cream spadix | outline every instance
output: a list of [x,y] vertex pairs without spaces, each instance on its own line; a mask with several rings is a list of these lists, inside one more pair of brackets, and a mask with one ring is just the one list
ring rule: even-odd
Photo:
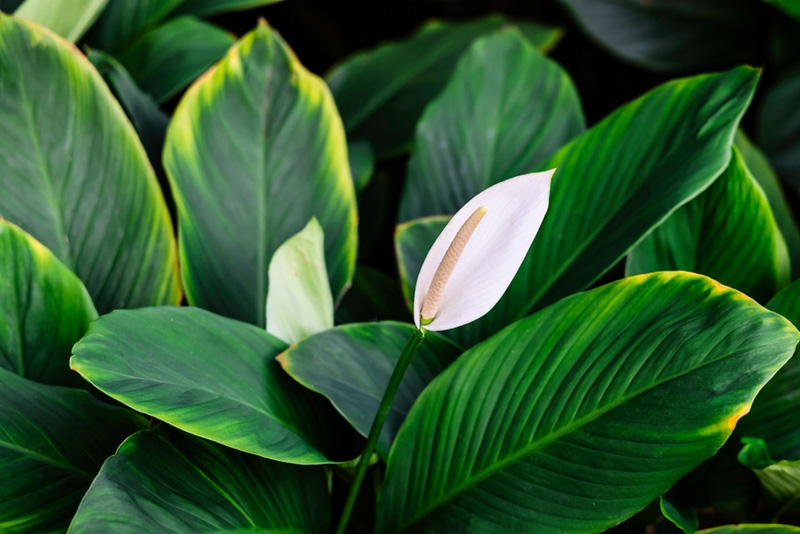
[[504,294],[522,263],[541,224],[548,207],[551,178],[555,169],[523,175],[500,182],[481,192],[465,204],[452,218],[435,241],[424,260],[417,279],[414,302],[415,326],[437,331],[455,328],[475,320],[489,312]]

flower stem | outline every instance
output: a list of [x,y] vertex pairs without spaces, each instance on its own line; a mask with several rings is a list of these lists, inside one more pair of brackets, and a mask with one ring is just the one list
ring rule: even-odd
[[370,430],[365,448],[360,457],[354,478],[351,486],[336,530],[336,534],[344,534],[348,522],[375,447],[394,399],[407,369],[417,349],[422,342],[426,331],[422,329],[416,329],[408,341],[395,367],[385,391]]

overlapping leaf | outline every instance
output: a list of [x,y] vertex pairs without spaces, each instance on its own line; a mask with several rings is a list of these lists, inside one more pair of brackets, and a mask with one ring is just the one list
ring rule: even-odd
[[336,424],[345,425],[323,399],[298,385],[283,372],[274,357],[287,347],[284,343],[259,328],[194,308],[161,307],[111,313],[92,323],[88,333],[73,349],[72,367],[103,392],[129,406],[188,432],[246,452],[291,463],[306,464],[328,463],[332,460],[322,450],[337,454],[337,435],[331,430]]
[[674,213],[628,254],[625,274],[631,275],[664,270],[684,270],[706,275],[724,284],[739,290],[762,303],[767,301],[782,287],[788,283],[790,274],[788,251],[765,194],[746,166],[739,152],[734,148],[732,159],[726,170],[706,191]]
[[[444,87],[460,56],[475,38],[496,31],[509,23],[499,16],[463,23],[431,22],[411,37],[405,40],[380,46],[370,51],[354,55],[331,71],[326,79],[337,102],[349,139],[370,141],[379,159],[400,152],[411,146],[415,127],[425,107]],[[530,23],[516,24],[535,47],[546,50],[554,45],[560,33],[556,30]]]
[[[368,434],[389,379],[407,341],[415,330],[412,324],[388,322],[343,325],[307,338],[280,355],[278,359],[285,370],[301,384],[328,397],[340,413],[364,436]],[[428,383],[458,356],[462,350],[442,336],[429,332],[410,364],[393,403],[377,446],[380,453],[385,457],[397,432],[413,403]]]
[[0,474],[0,531],[10,534],[29,534],[35,532],[63,532],[101,464],[127,436],[144,426],[145,420],[128,410],[110,406],[95,399],[86,391],[36,383],[0,368]]
[[0,78],[4,79],[0,99],[0,171],[3,177],[3,193],[0,197],[0,215],[32,234],[82,279],[101,314],[116,308],[178,303],[180,294],[172,225],[153,170],[131,124],[92,65],[68,43],[39,27],[8,16],[0,16]]
[[378,532],[599,532],[620,522],[646,505],[723,444],[761,387],[792,354],[800,335],[788,321],[737,292],[698,275],[683,273],[659,273],[629,278],[567,298],[511,326],[467,352],[425,388],[401,428],[389,456],[386,479],[379,495]]
[[191,87],[177,108],[167,135],[163,162],[172,184],[178,210],[182,276],[189,303],[229,316],[264,326],[269,262],[276,248],[316,217],[325,232],[325,253],[332,293],[336,299],[351,281],[355,262],[357,240],[355,198],[342,126],[332,98],[323,82],[304,69],[278,35],[263,22],[234,46],[222,62]]
[[15,16],[43,25],[69,41],[74,42],[78,40],[97,18],[109,0],[26,0],[14,12]]
[[431,215],[452,214],[478,193],[497,182],[535,170],[561,146],[584,130],[584,121],[577,92],[567,74],[554,62],[546,58],[515,29],[511,28],[497,34],[477,39],[464,53],[443,92],[429,104],[418,124],[399,214],[400,221]]
[[107,460],[90,487],[68,530],[74,534],[130,534],[146,532],[228,533],[261,532],[326,533],[330,515],[330,500],[324,471],[318,467],[304,467],[275,462],[242,453],[174,430],[161,425],[154,431],[142,431],[126,440],[115,455]]

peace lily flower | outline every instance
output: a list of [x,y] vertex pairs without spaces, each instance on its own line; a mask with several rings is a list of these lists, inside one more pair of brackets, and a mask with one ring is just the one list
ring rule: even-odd
[[465,204],[450,220],[429,250],[418,275],[415,293],[413,313],[416,327],[434,331],[446,330],[472,322],[489,312],[504,294],[520,267],[540,227],[548,207],[551,178],[555,169],[523,175],[500,182],[481,192]]

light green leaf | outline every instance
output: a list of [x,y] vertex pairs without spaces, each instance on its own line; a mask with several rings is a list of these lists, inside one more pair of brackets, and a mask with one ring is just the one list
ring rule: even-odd
[[800,334],[788,321],[742,295],[707,278],[689,273],[659,273],[629,278],[567,298],[511,326],[467,352],[428,385],[411,410],[394,442],[378,504],[378,532],[497,532],[520,531],[541,533],[598,532],[613,526],[644,507],[722,445],[759,390],[795,350]]
[[[800,357],[796,353],[764,388],[757,398],[750,412],[741,422],[741,430],[743,435],[751,436],[765,440],[773,456],[778,459],[800,460],[800,425],[797,424],[800,411]],[[767,305],[769,309],[781,314],[796,325],[800,325],[800,280],[796,280],[777,294]]]
[[183,0],[177,10],[178,13],[188,13],[200,16],[207,16],[230,11],[244,10],[265,6],[282,0]]
[[699,520],[697,514],[694,509],[679,507],[663,496],[660,497],[660,509],[665,518],[671,522],[686,534],[694,534],[697,530],[699,524]]
[[452,214],[478,193],[502,180],[533,171],[570,139],[584,131],[584,121],[577,92],[567,74],[554,62],[546,58],[513,27],[475,40],[461,58],[444,90],[426,108],[418,124],[407,177],[399,211],[399,221],[431,215]]
[[84,498],[70,526],[69,534],[129,534],[165,532],[202,534],[239,533],[326,533],[330,517],[330,498],[323,468],[296,466],[267,460],[233,450],[160,425],[155,431],[142,431],[128,438],[114,455],[106,461]]
[[[377,157],[382,158],[404,151],[411,145],[415,127],[425,107],[444,87],[459,58],[475,38],[495,31],[510,24],[504,18],[496,16],[464,23],[430,22],[409,38],[404,40],[382,45],[374,49],[354,55],[333,69],[326,78],[342,116],[349,139],[370,141]],[[554,45],[560,34],[558,30],[531,23],[519,25],[528,39],[538,48],[545,51]]]
[[143,148],[125,114],[88,60],[67,42],[37,26],[8,16],[0,16],[0,79],[4,80],[0,97],[0,149],[0,215],[36,237],[84,282],[100,314],[116,308],[178,303],[180,298],[175,245],[171,221],[155,176]]
[[69,369],[69,358],[72,346],[83,336],[89,325],[98,315],[83,283],[43,246],[16,226],[0,219],[0,367],[37,382],[64,385],[80,385],[79,377]]
[[788,283],[790,275],[788,251],[765,194],[746,166],[739,152],[734,147],[732,159],[724,173],[702,194],[675,212],[629,253],[626,266],[626,275],[668,270],[684,270],[706,275],[724,284],[741,291],[760,302],[766,302],[782,287]]
[[127,46],[123,52],[119,54],[119,59],[140,87],[158,102],[163,103],[183,89],[221,58],[236,40],[232,35],[218,27],[191,16],[181,16],[165,23],[147,32]]
[[[329,398],[338,411],[364,436],[368,434],[389,379],[405,346],[415,329],[414,325],[389,321],[378,323],[347,324],[308,338],[279,355],[278,359],[285,371],[301,384]],[[391,408],[377,446],[381,455],[386,457],[392,442],[413,403],[428,383],[461,353],[460,349],[445,338],[433,332],[428,332],[404,377]]]
[[324,248],[324,234],[316,218],[312,218],[303,230],[291,237],[278,248],[273,255],[269,268],[269,290],[267,295],[266,312],[267,332],[291,344],[334,326],[333,316],[334,308],[325,266]]
[[325,232],[325,256],[332,293],[337,299],[349,284],[355,267],[357,234],[355,196],[341,121],[325,84],[306,70],[275,32],[262,21],[257,29],[243,37],[216,66],[189,89],[176,110],[167,134],[164,163],[172,185],[178,211],[182,277],[189,302],[217,313],[264,326],[269,262],[276,248],[316,217]]
[[761,187],[769,202],[772,212],[786,243],[791,262],[792,278],[800,277],[800,232],[780,182],[763,152],[750,141],[740,128],[734,139],[734,145],[739,151],[747,167]]
[[116,311],[93,322],[88,333],[74,348],[71,366],[96,387],[118,401],[188,432],[246,452],[290,463],[319,464],[332,461],[321,450],[331,451],[337,447],[331,427],[339,422],[336,414],[322,398],[301,387],[282,371],[274,358],[286,348],[285,344],[259,328],[194,308],[164,307]]
[[[467,346],[487,337],[506,325],[563,297],[586,288],[617,262],[639,241],[678,208],[702,192],[728,165],[731,153],[730,144],[738,123],[751,98],[759,72],[745,66],[720,74],[694,76],[665,83],[621,108],[558,151],[542,168],[558,168],[553,178],[549,210],[526,258],[508,290],[492,311],[482,318],[448,334]],[[406,287],[413,287],[419,267],[411,266],[412,258],[424,259],[430,244],[420,239],[415,246],[411,240],[404,244],[401,273]],[[429,220],[427,230],[416,235],[435,235],[435,220]]]
[[14,12],[15,16],[44,26],[71,42],[76,42],[95,21],[106,6],[108,0],[25,0]]
[[0,531],[7,534],[21,534],[63,532],[101,464],[128,435],[143,427],[146,423],[141,417],[128,410],[110,406],[95,399],[87,391],[35,383],[0,368],[0,472],[2,476],[0,487]]

